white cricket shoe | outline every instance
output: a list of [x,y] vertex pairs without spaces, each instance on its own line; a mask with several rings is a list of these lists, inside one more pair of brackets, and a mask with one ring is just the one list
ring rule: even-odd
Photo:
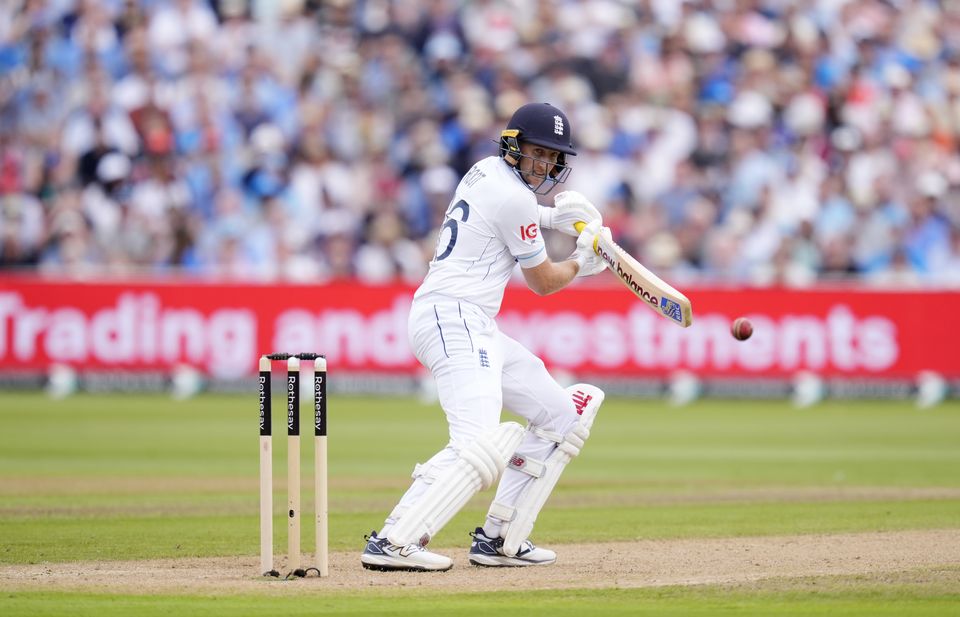
[[367,569],[383,571],[446,571],[453,567],[453,560],[442,555],[428,551],[423,547],[415,543],[404,546],[399,546],[391,544],[386,537],[378,537],[376,531],[372,531],[370,536],[364,536],[367,543],[361,557],[362,566]]
[[556,560],[556,553],[548,549],[538,548],[528,539],[522,543],[515,557],[506,556],[503,552],[503,538],[489,538],[480,526],[471,535],[474,539],[471,546],[469,557],[470,563],[477,566],[500,567],[517,567],[553,564]]

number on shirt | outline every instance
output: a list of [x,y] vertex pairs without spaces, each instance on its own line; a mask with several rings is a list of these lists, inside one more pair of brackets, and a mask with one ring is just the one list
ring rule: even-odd
[[451,208],[444,223],[441,228],[438,239],[442,238],[444,230],[450,229],[450,237],[447,245],[443,251],[437,255],[436,261],[442,260],[449,256],[457,242],[458,234],[458,221],[453,217],[457,210],[461,210],[461,217],[459,222],[466,222],[469,217],[469,205],[465,200],[460,200]]

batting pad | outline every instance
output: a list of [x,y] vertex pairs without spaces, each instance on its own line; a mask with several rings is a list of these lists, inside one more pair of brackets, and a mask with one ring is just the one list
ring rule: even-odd
[[513,507],[494,502],[488,513],[490,517],[503,521],[500,534],[504,539],[503,551],[508,556],[514,556],[531,533],[538,515],[555,486],[563,470],[570,460],[578,455],[590,433],[590,429],[605,395],[603,391],[591,384],[577,384],[567,388],[580,414],[580,419],[566,435],[549,434],[535,429],[530,429],[543,437],[557,442],[557,446],[544,461],[533,461],[511,460],[510,464],[533,476]]
[[501,423],[491,434],[478,436],[471,444],[461,450],[453,464],[436,478],[419,500],[408,508],[394,524],[386,535],[390,543],[400,546],[416,543],[424,546],[478,491],[488,488],[497,482],[507,463],[522,440],[524,428],[515,422]]

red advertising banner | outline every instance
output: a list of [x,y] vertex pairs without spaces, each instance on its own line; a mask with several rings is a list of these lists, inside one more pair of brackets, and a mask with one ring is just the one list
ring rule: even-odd
[[[814,290],[685,288],[694,306],[694,324],[686,330],[663,320],[619,286],[576,286],[542,299],[521,286],[509,288],[499,319],[502,330],[528,346],[550,366],[584,374],[601,373],[618,377],[658,377],[683,368],[704,376],[789,376],[803,369],[826,376],[913,378],[920,370],[934,370],[950,378],[960,377],[960,335],[954,321],[960,313],[960,293],[947,291],[874,291],[828,287]],[[98,282],[0,276],[0,370],[43,370],[55,363],[94,369],[157,370],[187,363],[215,377],[232,378],[255,374],[258,355],[272,351],[313,351],[326,354],[333,371],[412,373],[419,367],[407,344],[406,319],[414,289],[406,286],[365,286],[349,282],[318,286],[146,281]],[[728,331],[733,317],[750,316],[756,332],[749,341],[735,341]]]

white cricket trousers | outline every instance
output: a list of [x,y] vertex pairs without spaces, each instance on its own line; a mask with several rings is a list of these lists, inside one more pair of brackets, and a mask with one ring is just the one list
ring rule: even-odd
[[[500,331],[495,321],[474,305],[458,300],[422,301],[414,302],[408,321],[408,333],[411,347],[419,361],[431,371],[436,382],[440,403],[446,415],[449,432],[449,443],[422,466],[434,477],[456,460],[460,449],[473,441],[476,436],[491,433],[500,422],[501,412],[504,407],[524,418],[534,427],[565,435],[579,419],[573,402],[568,392],[553,379],[540,359],[516,341]],[[532,477],[508,467],[501,478],[495,500],[505,505],[513,506]],[[544,460],[556,446],[554,442],[543,439],[528,431],[516,452],[526,458]],[[383,538],[395,521],[393,514],[411,507],[429,486],[423,478],[416,478],[386,522],[379,536]],[[499,532],[499,522],[489,518],[483,528],[489,533]]]

